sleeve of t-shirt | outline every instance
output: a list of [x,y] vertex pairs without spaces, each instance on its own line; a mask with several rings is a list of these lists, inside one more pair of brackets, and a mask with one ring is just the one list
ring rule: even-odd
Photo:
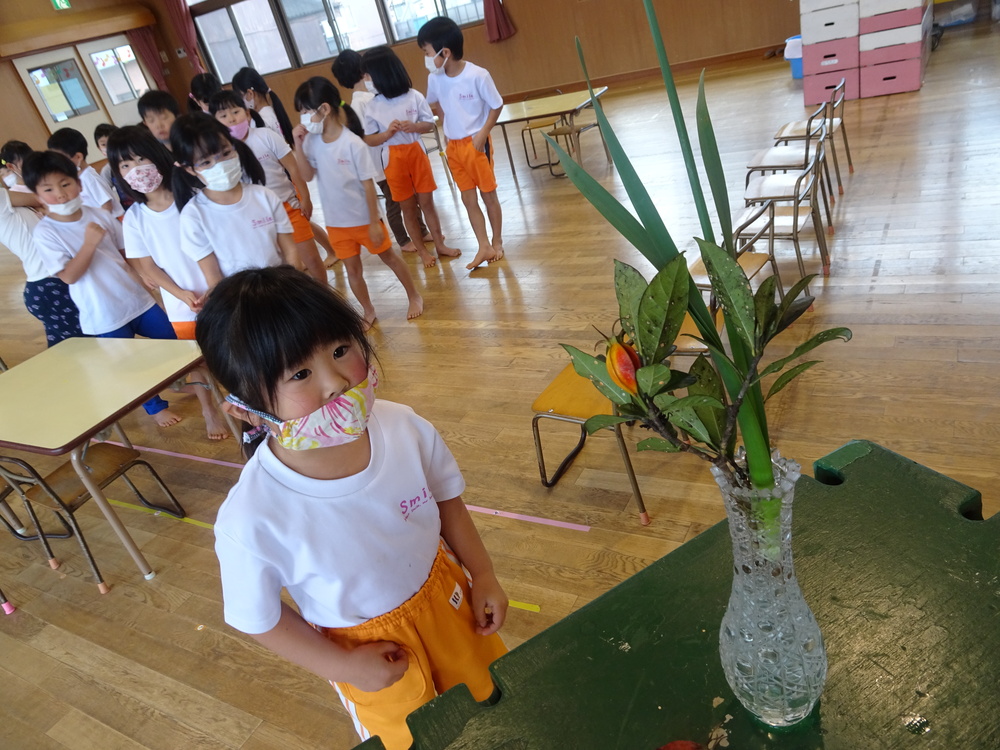
[[225,621],[236,629],[249,634],[265,633],[275,627],[280,619],[281,607],[281,583],[276,569],[226,533],[216,533],[215,549],[220,566]]
[[112,201],[112,191],[108,182],[98,174],[95,170],[88,175],[87,184],[87,190],[91,195],[95,203],[94,207],[99,208],[109,201]]
[[372,135],[381,132],[381,128],[378,122],[374,118],[371,113],[373,108],[374,100],[365,109],[363,119],[363,130],[366,135]]
[[262,187],[266,196],[267,204],[271,211],[275,222],[276,232],[279,234],[293,234],[293,228],[290,220],[282,202],[275,193],[266,187]]
[[417,91],[411,90],[415,95],[418,113],[416,122],[434,122],[434,116],[427,101],[424,96]]
[[318,164],[315,149],[316,138],[321,136],[310,134],[305,137],[302,145],[302,149],[308,164],[312,166],[314,170],[318,168]]
[[193,260],[197,262],[211,255],[214,251],[208,236],[205,231],[203,220],[196,206],[193,201],[187,204],[181,212],[180,221],[180,246],[182,251]]
[[418,442],[422,465],[428,482],[428,488],[433,494],[437,502],[449,500],[460,496],[465,491],[465,482],[457,462],[441,436],[431,423],[411,411],[409,416],[419,434]]
[[74,255],[69,249],[67,245],[58,235],[54,228],[50,226],[49,222],[43,221],[35,229],[32,236],[35,247],[46,273],[50,276],[56,276],[63,270]]
[[428,81],[426,99],[429,104],[432,104],[440,100],[440,95],[437,90],[438,84],[437,77],[433,75],[428,75]]
[[122,224],[126,258],[142,258],[151,256],[141,225],[140,212],[138,208],[126,212]]
[[285,141],[270,129],[258,130],[256,137],[262,138],[269,149],[279,161],[290,153],[291,149]]
[[503,106],[503,100],[489,72],[484,69],[481,76],[478,81],[478,88],[480,96],[490,109],[496,109]]

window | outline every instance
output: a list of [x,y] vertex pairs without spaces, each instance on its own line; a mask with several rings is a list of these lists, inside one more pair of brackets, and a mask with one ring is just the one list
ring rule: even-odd
[[462,25],[483,20],[483,0],[186,0],[194,18],[204,51],[220,80],[227,83],[241,67],[250,66],[264,74],[330,59],[345,49],[365,50],[374,46],[413,39],[421,25],[432,17],[444,14]]
[[64,122],[73,117],[98,111],[98,107],[91,95],[88,87],[75,60],[66,60],[61,62],[30,70],[29,75],[45,104],[54,122]]
[[112,101],[118,104],[137,99],[150,88],[130,45],[117,47],[89,55]]

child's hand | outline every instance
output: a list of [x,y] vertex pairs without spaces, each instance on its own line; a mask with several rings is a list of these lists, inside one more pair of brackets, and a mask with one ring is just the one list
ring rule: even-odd
[[178,298],[188,306],[191,311],[196,313],[200,311],[204,299],[190,290],[181,290],[182,294]]
[[389,641],[382,641],[362,645],[349,652],[349,665],[344,676],[334,681],[346,682],[366,692],[374,692],[390,686],[402,678],[408,667],[408,657],[406,651],[397,644]]
[[472,606],[477,625],[476,632],[485,636],[497,632],[504,623],[509,600],[494,574],[480,575],[472,581]]
[[106,229],[99,224],[90,221],[85,228],[84,240],[85,244],[96,246],[106,234]]
[[381,245],[384,240],[385,234],[381,221],[375,221],[369,225],[369,239],[377,246]]
[[485,154],[485,146],[489,135],[478,132],[472,136],[472,144],[475,150]]
[[304,140],[309,131],[301,124],[297,124],[292,130],[293,140],[296,147],[301,147]]
[[390,134],[394,134],[402,129],[403,122],[397,120],[393,120],[388,126],[385,132]]
[[303,215],[307,220],[311,219],[313,211],[313,205],[310,197],[307,193],[305,196],[299,196],[300,210]]

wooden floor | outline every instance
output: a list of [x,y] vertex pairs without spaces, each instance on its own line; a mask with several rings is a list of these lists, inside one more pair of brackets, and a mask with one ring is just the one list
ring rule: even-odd
[[[686,457],[643,454],[633,458],[653,523],[640,527],[612,439],[597,435],[558,486],[548,491],[539,484],[530,427],[532,399],[568,361],[559,342],[590,348],[613,319],[612,257],[650,269],[591,209],[568,182],[521,166],[514,184],[502,152],[497,162],[508,252],[505,261],[470,274],[458,260],[425,271],[407,257],[428,304],[425,316],[408,324],[402,290],[379,261],[366,261],[366,275],[381,319],[373,335],[383,367],[381,396],[409,403],[441,430],[467,476],[466,502],[485,511],[474,516],[515,607],[503,632],[509,646],[520,643],[723,518],[721,503],[704,465]],[[822,327],[849,325],[856,338],[821,349],[823,362],[778,396],[770,413],[775,446],[806,465],[852,438],[868,438],[983,491],[987,516],[1000,509],[998,477],[1000,326],[1000,203],[1000,26],[951,29],[933,57],[921,92],[848,103],[847,120],[856,169],[835,209],[832,275],[814,285],[816,305],[775,349],[775,356]],[[238,472],[236,444],[207,441],[193,397],[170,397],[186,420],[160,432],[140,413],[125,424],[135,443],[168,452],[150,457],[200,526],[120,507],[119,513],[159,575],[144,582],[96,509],[85,506],[79,516],[112,591],[99,596],[74,541],[55,543],[61,570],[50,571],[38,547],[0,535],[0,585],[20,609],[0,621],[0,745],[13,749],[242,748],[248,750],[352,747],[354,734],[330,687],[301,669],[290,667],[224,625],[210,523]],[[713,68],[707,75],[708,96],[734,196],[747,158],[785,121],[802,117],[801,88],[780,60]],[[663,88],[656,83],[613,88],[604,101],[610,117],[680,245],[697,232]],[[43,349],[41,326],[25,312],[20,297],[23,277],[12,255],[0,256],[0,353],[12,366]],[[458,195],[450,190],[435,159],[440,187],[435,198],[449,239],[470,254],[475,250]],[[585,166],[615,194],[624,192],[591,133],[584,135]],[[692,120],[695,78],[681,79],[682,97]],[[791,249],[781,255],[785,279],[795,278]],[[549,429],[553,452],[572,443]],[[330,274],[336,288],[346,290],[343,270]],[[109,496],[128,503],[128,490],[119,488]],[[43,471],[56,465],[54,458],[34,461]],[[820,270],[812,245],[806,262]]]

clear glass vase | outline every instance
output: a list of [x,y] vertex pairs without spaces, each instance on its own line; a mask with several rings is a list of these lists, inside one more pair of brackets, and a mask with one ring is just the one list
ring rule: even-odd
[[733,484],[731,478],[713,466],[713,474],[722,491],[728,518],[734,557],[732,592],[720,630],[720,658],[727,681],[742,705],[762,722],[772,727],[787,727],[799,722],[810,714],[822,692],[827,672],[827,661],[820,629],[801,592],[794,572],[791,541],[792,504],[795,484],[800,475],[799,464],[774,455],[775,487],[769,490],[757,490]]

